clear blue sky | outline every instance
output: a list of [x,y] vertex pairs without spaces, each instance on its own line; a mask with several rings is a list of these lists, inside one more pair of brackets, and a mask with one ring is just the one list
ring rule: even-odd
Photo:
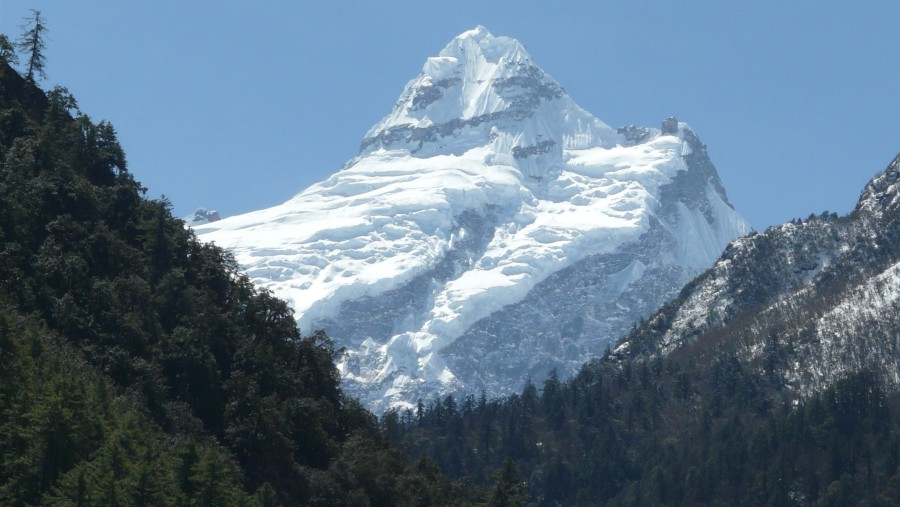
[[305,2],[0,0],[0,32],[18,37],[21,20],[31,7],[42,10],[50,29],[46,86],[67,85],[88,115],[114,123],[134,173],[154,197],[168,195],[178,216],[204,205],[230,215],[279,204],[307,186],[333,173],[355,154],[364,132],[389,111],[407,81],[417,75],[426,57],[434,55],[457,34],[480,23],[496,34],[519,38],[542,68],[559,81],[580,105],[614,127],[630,123],[654,126],[671,114],[690,124],[707,144],[734,206],[758,229],[825,210],[846,213],[852,208],[864,184],[900,150],[900,7],[899,1],[757,1],[740,3],[716,1],[453,1]]

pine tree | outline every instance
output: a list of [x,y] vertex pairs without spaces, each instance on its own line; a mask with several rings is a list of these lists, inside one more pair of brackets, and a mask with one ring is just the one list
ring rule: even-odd
[[0,33],[0,60],[10,65],[18,64],[18,55],[16,54],[14,45],[11,43],[6,35]]
[[490,507],[510,507],[523,505],[522,486],[517,466],[510,458],[506,458],[502,466],[495,474],[495,484],[489,495],[487,505]]
[[191,479],[196,496],[191,504],[200,507],[215,507],[235,504],[234,492],[230,486],[227,464],[219,453],[213,450],[208,450],[198,463],[193,467]]
[[27,64],[26,79],[33,83],[35,74],[36,74],[42,79],[46,78],[45,68],[46,60],[43,52],[45,48],[44,36],[47,30],[47,28],[39,10],[31,9],[32,15],[26,18],[22,27],[25,31],[22,35],[18,43],[18,47],[27,57]]

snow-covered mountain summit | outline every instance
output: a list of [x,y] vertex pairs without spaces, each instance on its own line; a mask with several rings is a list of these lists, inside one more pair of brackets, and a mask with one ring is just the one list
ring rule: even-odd
[[537,67],[520,43],[478,27],[455,38],[410,81],[391,112],[365,135],[358,155],[338,172],[279,206],[194,227],[200,238],[231,249],[252,280],[290,302],[303,332],[323,327],[347,351],[339,364],[347,387],[372,408],[414,403],[417,398],[450,392],[486,390],[491,396],[517,390],[527,377],[541,380],[553,367],[567,375],[672,296],[694,275],[711,265],[729,241],[750,229],[731,207],[702,142],[686,125],[670,118],[658,129],[631,126],[614,130],[579,107],[558,84]]
[[494,36],[480,26],[458,36],[435,57],[428,58],[420,75],[408,83],[392,112],[367,133],[361,144],[360,155],[364,156],[380,149],[405,149],[419,157],[442,153],[462,153],[473,148],[487,145],[495,155],[512,156],[528,178],[539,180],[547,176],[542,171],[552,170],[562,163],[563,149],[592,147],[612,143],[618,138],[614,130],[582,109],[564,92],[563,88],[536,66],[522,45],[514,39]]

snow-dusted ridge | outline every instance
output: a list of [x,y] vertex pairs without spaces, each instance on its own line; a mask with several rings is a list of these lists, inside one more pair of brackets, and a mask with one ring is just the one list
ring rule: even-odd
[[733,241],[712,268],[689,283],[677,298],[623,338],[614,349],[609,359],[618,362],[673,354],[704,362],[728,354],[761,372],[800,398],[820,392],[844,377],[861,371],[877,375],[890,391],[900,387],[900,259],[900,154],[867,184],[853,212],[843,217],[828,213],[786,223]]
[[[557,278],[591,270],[604,295],[567,303],[561,298],[554,312],[589,313],[597,326],[559,337],[577,342],[579,357],[557,365],[566,372],[616,338],[637,314],[651,312],[696,273],[710,266],[730,240],[750,230],[730,206],[701,142],[685,124],[669,121],[665,129],[614,130],[579,107],[557,83],[536,66],[521,44],[478,27],[455,38],[438,55],[427,60],[420,75],[408,83],[392,112],[365,134],[359,154],[341,170],[279,206],[194,227],[200,238],[230,249],[252,280],[290,302],[303,332],[322,326],[347,352],[339,366],[349,388],[373,408],[413,403],[418,396],[488,387],[493,395],[516,389],[523,379],[556,360],[544,350],[522,350],[514,371],[501,374],[488,349],[478,359],[456,349],[474,339],[473,330],[499,321],[510,309],[524,307]],[[625,295],[635,301],[628,315],[594,317],[596,307],[617,302]],[[635,296],[636,287],[652,287],[652,293]]]
[[191,214],[183,217],[185,224],[190,227],[209,223],[217,221],[222,218],[217,210],[208,210],[201,207],[196,210]]

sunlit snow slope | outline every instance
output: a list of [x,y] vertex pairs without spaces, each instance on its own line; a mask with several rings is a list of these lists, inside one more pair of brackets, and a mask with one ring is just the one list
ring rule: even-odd
[[[560,86],[535,65],[520,43],[478,27],[455,38],[410,81],[391,113],[365,135],[358,156],[332,176],[279,206],[195,227],[201,238],[232,250],[253,281],[291,303],[302,331],[323,327],[347,351],[340,365],[346,386],[372,408],[412,404],[420,397],[485,389],[493,396],[518,389],[528,376],[538,380],[554,367],[564,375],[603,350],[639,317],[653,311],[694,275],[711,265],[729,241],[750,229],[730,206],[703,144],[685,124],[670,119],[659,129],[630,127],[614,130],[576,105]],[[553,313],[522,330],[515,327],[547,311]],[[581,321],[574,329],[554,315]],[[546,302],[547,290],[565,293]]]

